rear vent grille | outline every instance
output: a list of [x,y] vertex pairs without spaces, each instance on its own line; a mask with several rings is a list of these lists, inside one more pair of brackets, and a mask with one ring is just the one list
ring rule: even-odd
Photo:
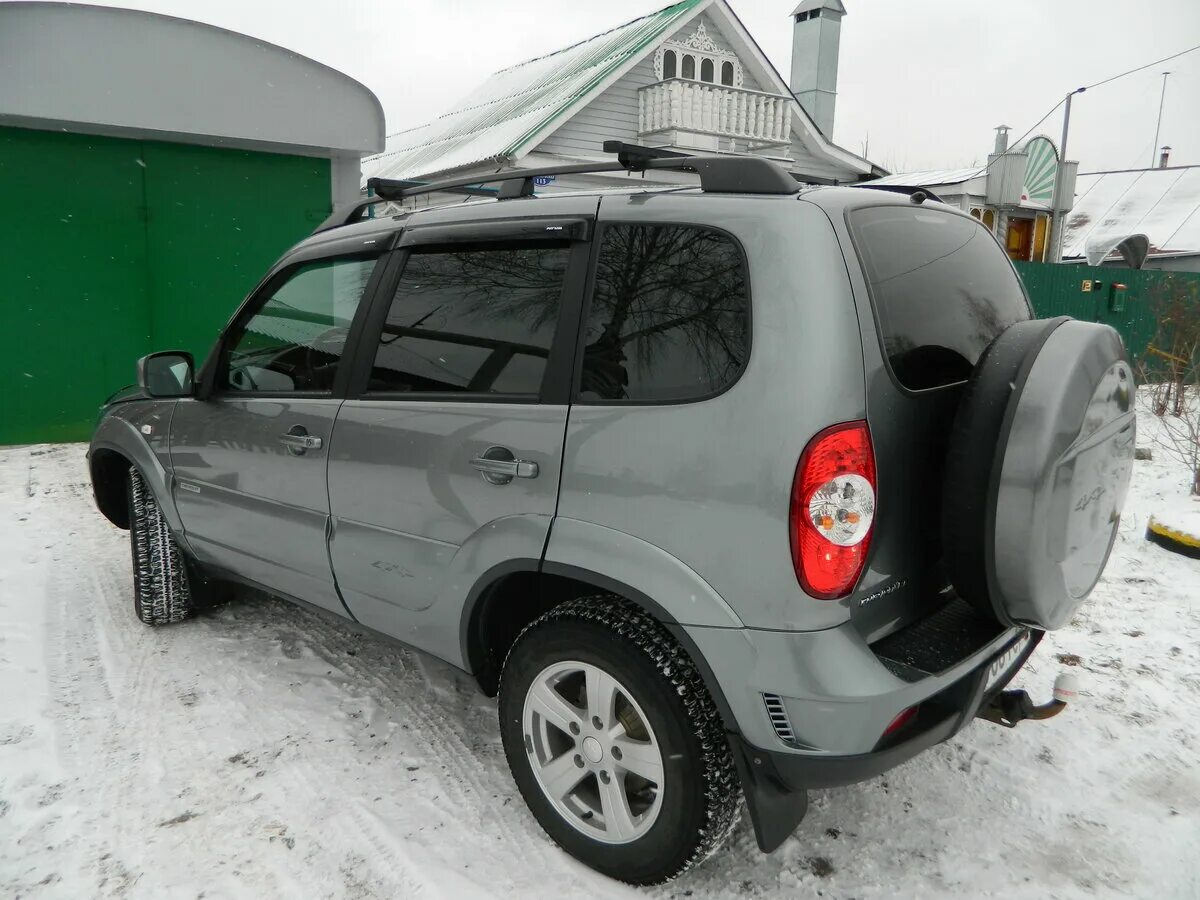
[[796,738],[785,707],[782,698],[778,695],[771,693],[764,693],[763,697],[767,712],[773,728],[778,737],[785,742],[792,745],[796,745]]

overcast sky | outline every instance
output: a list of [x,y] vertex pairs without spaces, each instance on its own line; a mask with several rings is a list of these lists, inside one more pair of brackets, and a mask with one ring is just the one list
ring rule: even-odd
[[[1031,126],[1068,91],[1200,43],[1200,0],[843,0],[848,12],[843,22],[835,141],[893,171],[958,167],[986,161],[996,124],[1011,125],[1014,139]],[[243,32],[290,48],[350,74],[372,88],[384,106],[389,134],[433,119],[495,70],[557,49],[666,5],[660,0],[176,0],[111,0],[105,3],[187,17]],[[1200,50],[1075,98],[1068,156],[1081,161],[1081,171],[1143,167],[1150,164],[1163,70],[1170,69],[1160,144],[1172,145],[1172,164],[1200,164]],[[789,75],[793,0],[732,0],[732,7],[786,80]],[[1058,111],[1036,130],[1060,139],[1061,115]]]

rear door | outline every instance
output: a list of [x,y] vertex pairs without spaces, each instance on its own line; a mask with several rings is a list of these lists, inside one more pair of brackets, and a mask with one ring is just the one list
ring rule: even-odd
[[333,524],[330,553],[339,588],[350,610],[363,623],[452,659],[457,652],[460,605],[477,579],[492,566],[523,560],[532,568],[541,557],[557,501],[573,347],[589,249],[590,216],[555,216],[556,202],[539,198],[535,217],[516,220],[409,225],[400,246],[400,275],[394,287],[381,291],[365,330],[359,372],[338,417],[329,463],[329,491]]
[[334,587],[326,550],[326,531],[329,511],[326,478],[328,445],[347,376],[341,363],[350,333],[377,266],[378,252],[295,261],[269,279],[242,310],[226,332],[216,358],[211,395],[206,399],[180,400],[170,425],[175,498],[189,545],[200,560],[231,571],[283,593],[344,614]]
[[858,629],[872,640],[932,612],[951,596],[948,577],[941,563],[942,481],[947,442],[963,386],[986,347],[1013,323],[1032,317],[1020,279],[991,233],[977,221],[934,202],[918,206],[904,199],[836,211],[835,225],[848,231],[848,258],[860,262],[850,268],[860,306],[868,390],[868,417],[878,469],[877,515],[868,568],[850,605]]

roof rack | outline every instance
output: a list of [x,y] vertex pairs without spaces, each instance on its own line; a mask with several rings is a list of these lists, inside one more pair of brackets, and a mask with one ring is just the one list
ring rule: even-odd
[[[502,200],[533,196],[536,177],[623,171],[632,173],[659,170],[691,171],[699,175],[701,190],[712,193],[795,194],[801,189],[796,180],[777,164],[765,158],[748,156],[690,155],[607,140],[603,145],[605,152],[616,153],[617,159],[610,162],[595,162],[530,169],[520,169],[426,183],[373,177],[367,180],[367,188],[375,195],[338,206],[314,233],[360,221],[364,210],[375,203],[400,200],[429,193],[448,192],[493,195]],[[481,185],[499,182],[499,190],[494,193]]]

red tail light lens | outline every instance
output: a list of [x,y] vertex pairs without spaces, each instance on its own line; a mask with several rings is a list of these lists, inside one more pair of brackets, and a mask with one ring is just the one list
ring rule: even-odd
[[902,729],[916,718],[920,706],[914,706],[906,709],[897,715],[887,727],[883,733],[882,737],[887,737]]
[[793,483],[790,508],[790,539],[794,568],[801,587],[811,596],[822,599],[838,599],[849,593],[860,577],[870,545],[875,512],[876,472],[872,444],[866,421],[855,421],[830,427],[817,434],[809,443],[799,461]]

